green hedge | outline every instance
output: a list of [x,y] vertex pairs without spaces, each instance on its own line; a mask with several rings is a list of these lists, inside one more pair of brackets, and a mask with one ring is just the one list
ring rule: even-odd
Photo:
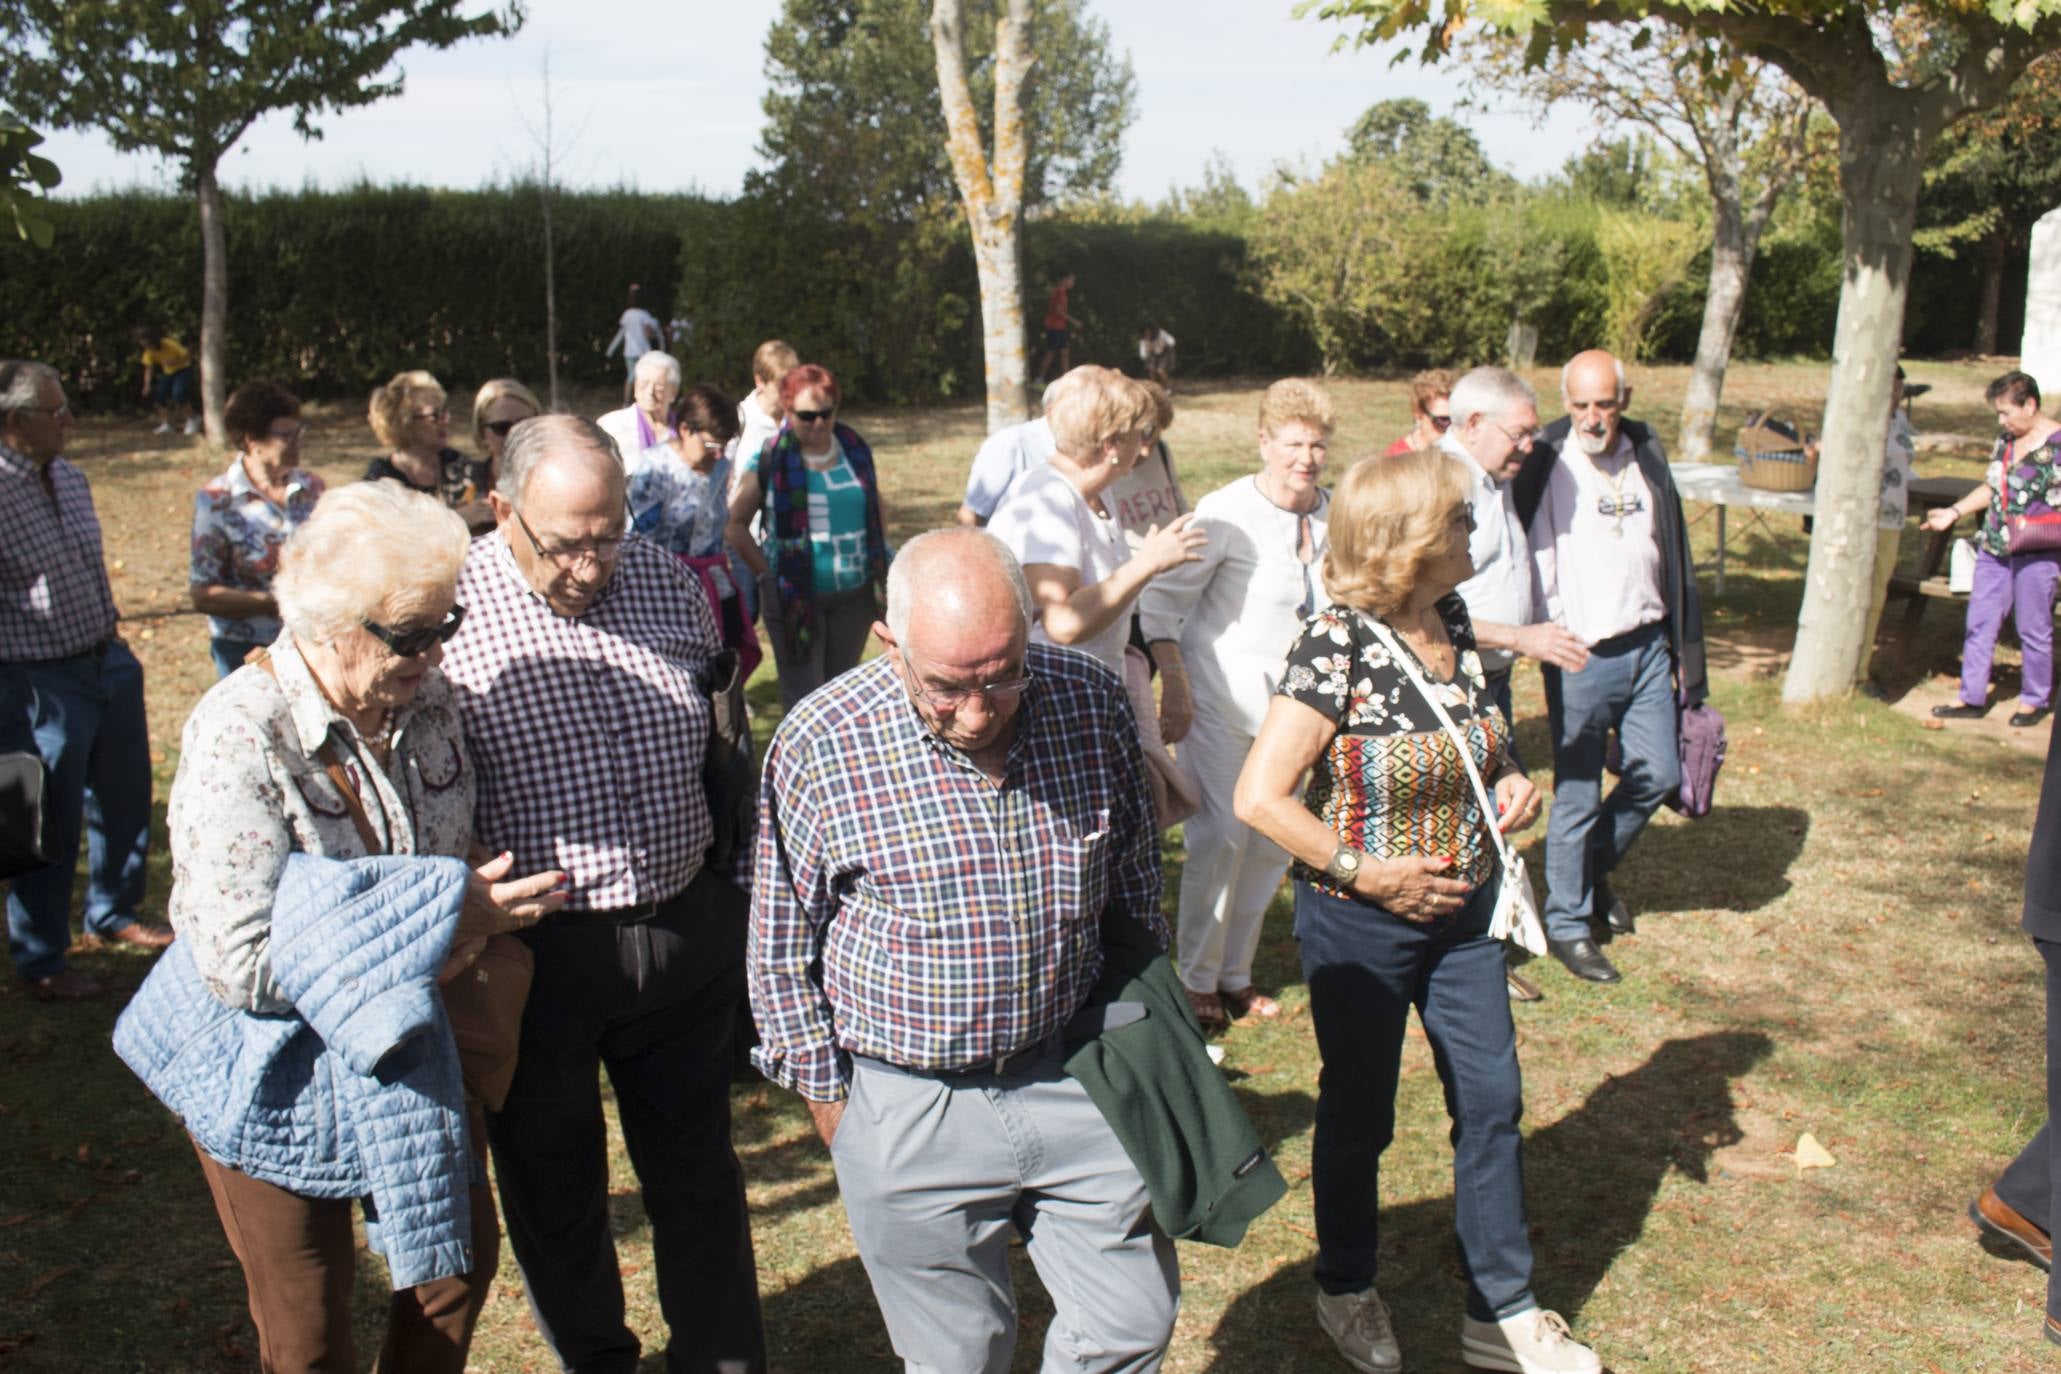
[[[835,369],[853,398],[896,403],[978,395],[982,374],[977,281],[955,210],[920,230],[859,229],[820,211],[786,210],[768,202],[617,192],[561,194],[554,200],[562,380],[604,386],[620,378],[620,363],[602,356],[630,280],[643,283],[645,305],[664,320],[682,300],[697,329],[682,353],[688,376],[744,386],[750,350],[774,334]],[[545,375],[540,198],[534,186],[460,192],[363,186],[228,198],[231,380],[270,375],[312,396],[357,396],[402,367],[423,366],[459,386],[508,373],[540,385]],[[1185,374],[1273,376],[1312,370],[1320,360],[1306,326],[1255,293],[1244,237],[1171,219],[1090,223],[1055,216],[1025,226],[1026,319],[1034,363],[1047,280],[1060,267],[1076,273],[1074,358],[1134,368],[1136,329],[1150,318],[1178,337]],[[137,192],[52,202],[58,240],[50,252],[0,246],[0,298],[8,302],[3,352],[52,360],[82,404],[100,409],[138,406],[129,326],[147,319],[197,340],[200,281],[199,225],[191,199]],[[1446,304],[1440,327],[1415,356],[1364,360],[1369,367],[1403,368],[1497,351],[1509,272],[1545,275],[1528,290],[1543,361],[1562,356],[1595,337],[1607,288],[1588,206],[1540,198],[1525,209],[1523,226],[1498,227],[1465,210],[1427,244],[1421,274]],[[1829,351],[1841,275],[1837,222],[1822,222],[1764,245],[1740,331],[1739,356],[1824,356]],[[1974,332],[1972,265],[1921,256],[1914,277],[1907,342],[1918,353],[1963,347]],[[1704,268],[1700,260],[1667,300],[1654,330],[1661,360],[1686,361],[1694,352]],[[2005,337],[2015,339],[2022,313],[2021,267],[2007,293]]]

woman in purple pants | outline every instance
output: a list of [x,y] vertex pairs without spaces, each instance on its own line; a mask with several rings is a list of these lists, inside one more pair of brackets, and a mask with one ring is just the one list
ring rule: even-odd
[[1927,530],[1949,530],[1962,516],[1986,509],[1976,537],[1977,561],[1966,623],[1959,702],[1932,708],[1934,717],[1975,719],[1987,714],[1989,680],[1995,645],[2007,614],[2014,617],[2024,657],[2018,708],[2008,723],[2025,729],[2043,722],[2051,707],[2054,681],[2052,608],[2061,571],[2061,549],[2010,552],[2010,517],[2061,513],[2061,426],[2041,413],[2039,384],[2025,372],[2010,371],[1995,379],[1985,393],[1998,418],[2001,432],[1984,484],[1952,506],[1935,509],[1923,521]]

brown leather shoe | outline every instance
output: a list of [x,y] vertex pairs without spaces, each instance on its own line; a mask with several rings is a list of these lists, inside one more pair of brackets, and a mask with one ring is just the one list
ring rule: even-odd
[[148,950],[161,950],[169,946],[175,938],[175,933],[169,925],[137,920],[115,931],[100,937],[104,943],[128,945]]
[[2044,1334],[2049,1343],[2061,1345],[2061,1321],[2050,1315],[2045,1318],[2044,1327]]
[[2052,1270],[2052,1248],[2050,1235],[2000,1200],[1993,1186],[1986,1188],[1969,1206],[1969,1216],[1981,1231],[2010,1243],[2043,1269]]
[[43,1002],[67,1002],[91,1000],[100,997],[105,991],[103,985],[88,976],[73,969],[65,969],[55,974],[39,979],[28,980],[26,986],[36,999]]

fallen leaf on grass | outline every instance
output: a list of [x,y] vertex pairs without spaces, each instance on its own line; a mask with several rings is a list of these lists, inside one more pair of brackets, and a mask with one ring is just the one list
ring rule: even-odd
[[1945,726],[1943,721],[1931,719],[1927,719],[1920,722],[1921,728],[1933,731],[1943,731]]
[[1787,1156],[1793,1159],[1799,1179],[1805,1170],[1815,1168],[1828,1168],[1836,1165],[1837,1161],[1812,1133],[1806,1131],[1800,1135],[1795,1150]]
[[65,1266],[37,1276],[24,1286],[19,1295],[24,1300],[33,1299],[45,1288],[58,1279],[74,1271],[75,1266]]

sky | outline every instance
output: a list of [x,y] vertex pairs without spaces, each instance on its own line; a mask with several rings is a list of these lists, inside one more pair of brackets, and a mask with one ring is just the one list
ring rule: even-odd
[[[405,55],[406,91],[399,97],[322,119],[323,140],[304,143],[285,114],[269,116],[246,133],[220,169],[225,187],[336,186],[366,180],[464,188],[521,174],[537,158],[543,67],[548,55],[564,184],[734,195],[759,159],[764,38],[779,9],[778,0],[528,0],[528,21],[518,36]],[[1090,11],[1109,25],[1112,47],[1131,56],[1137,81],[1136,118],[1127,133],[1117,189],[1123,198],[1157,202],[1171,187],[1196,185],[1213,150],[1221,150],[1251,189],[1278,163],[1319,162],[1342,147],[1343,132],[1367,106],[1381,99],[1413,96],[1448,114],[1465,94],[1454,69],[1389,64],[1393,48],[1331,52],[1339,25],[1292,17],[1294,0],[1089,0]],[[1526,179],[1552,171],[1591,133],[1584,117],[1556,111],[1546,128],[1536,128],[1529,112],[1462,111],[1494,161]],[[119,153],[97,132],[47,131],[43,151],[61,166],[64,195],[133,186],[175,187],[177,171],[153,156]]]

